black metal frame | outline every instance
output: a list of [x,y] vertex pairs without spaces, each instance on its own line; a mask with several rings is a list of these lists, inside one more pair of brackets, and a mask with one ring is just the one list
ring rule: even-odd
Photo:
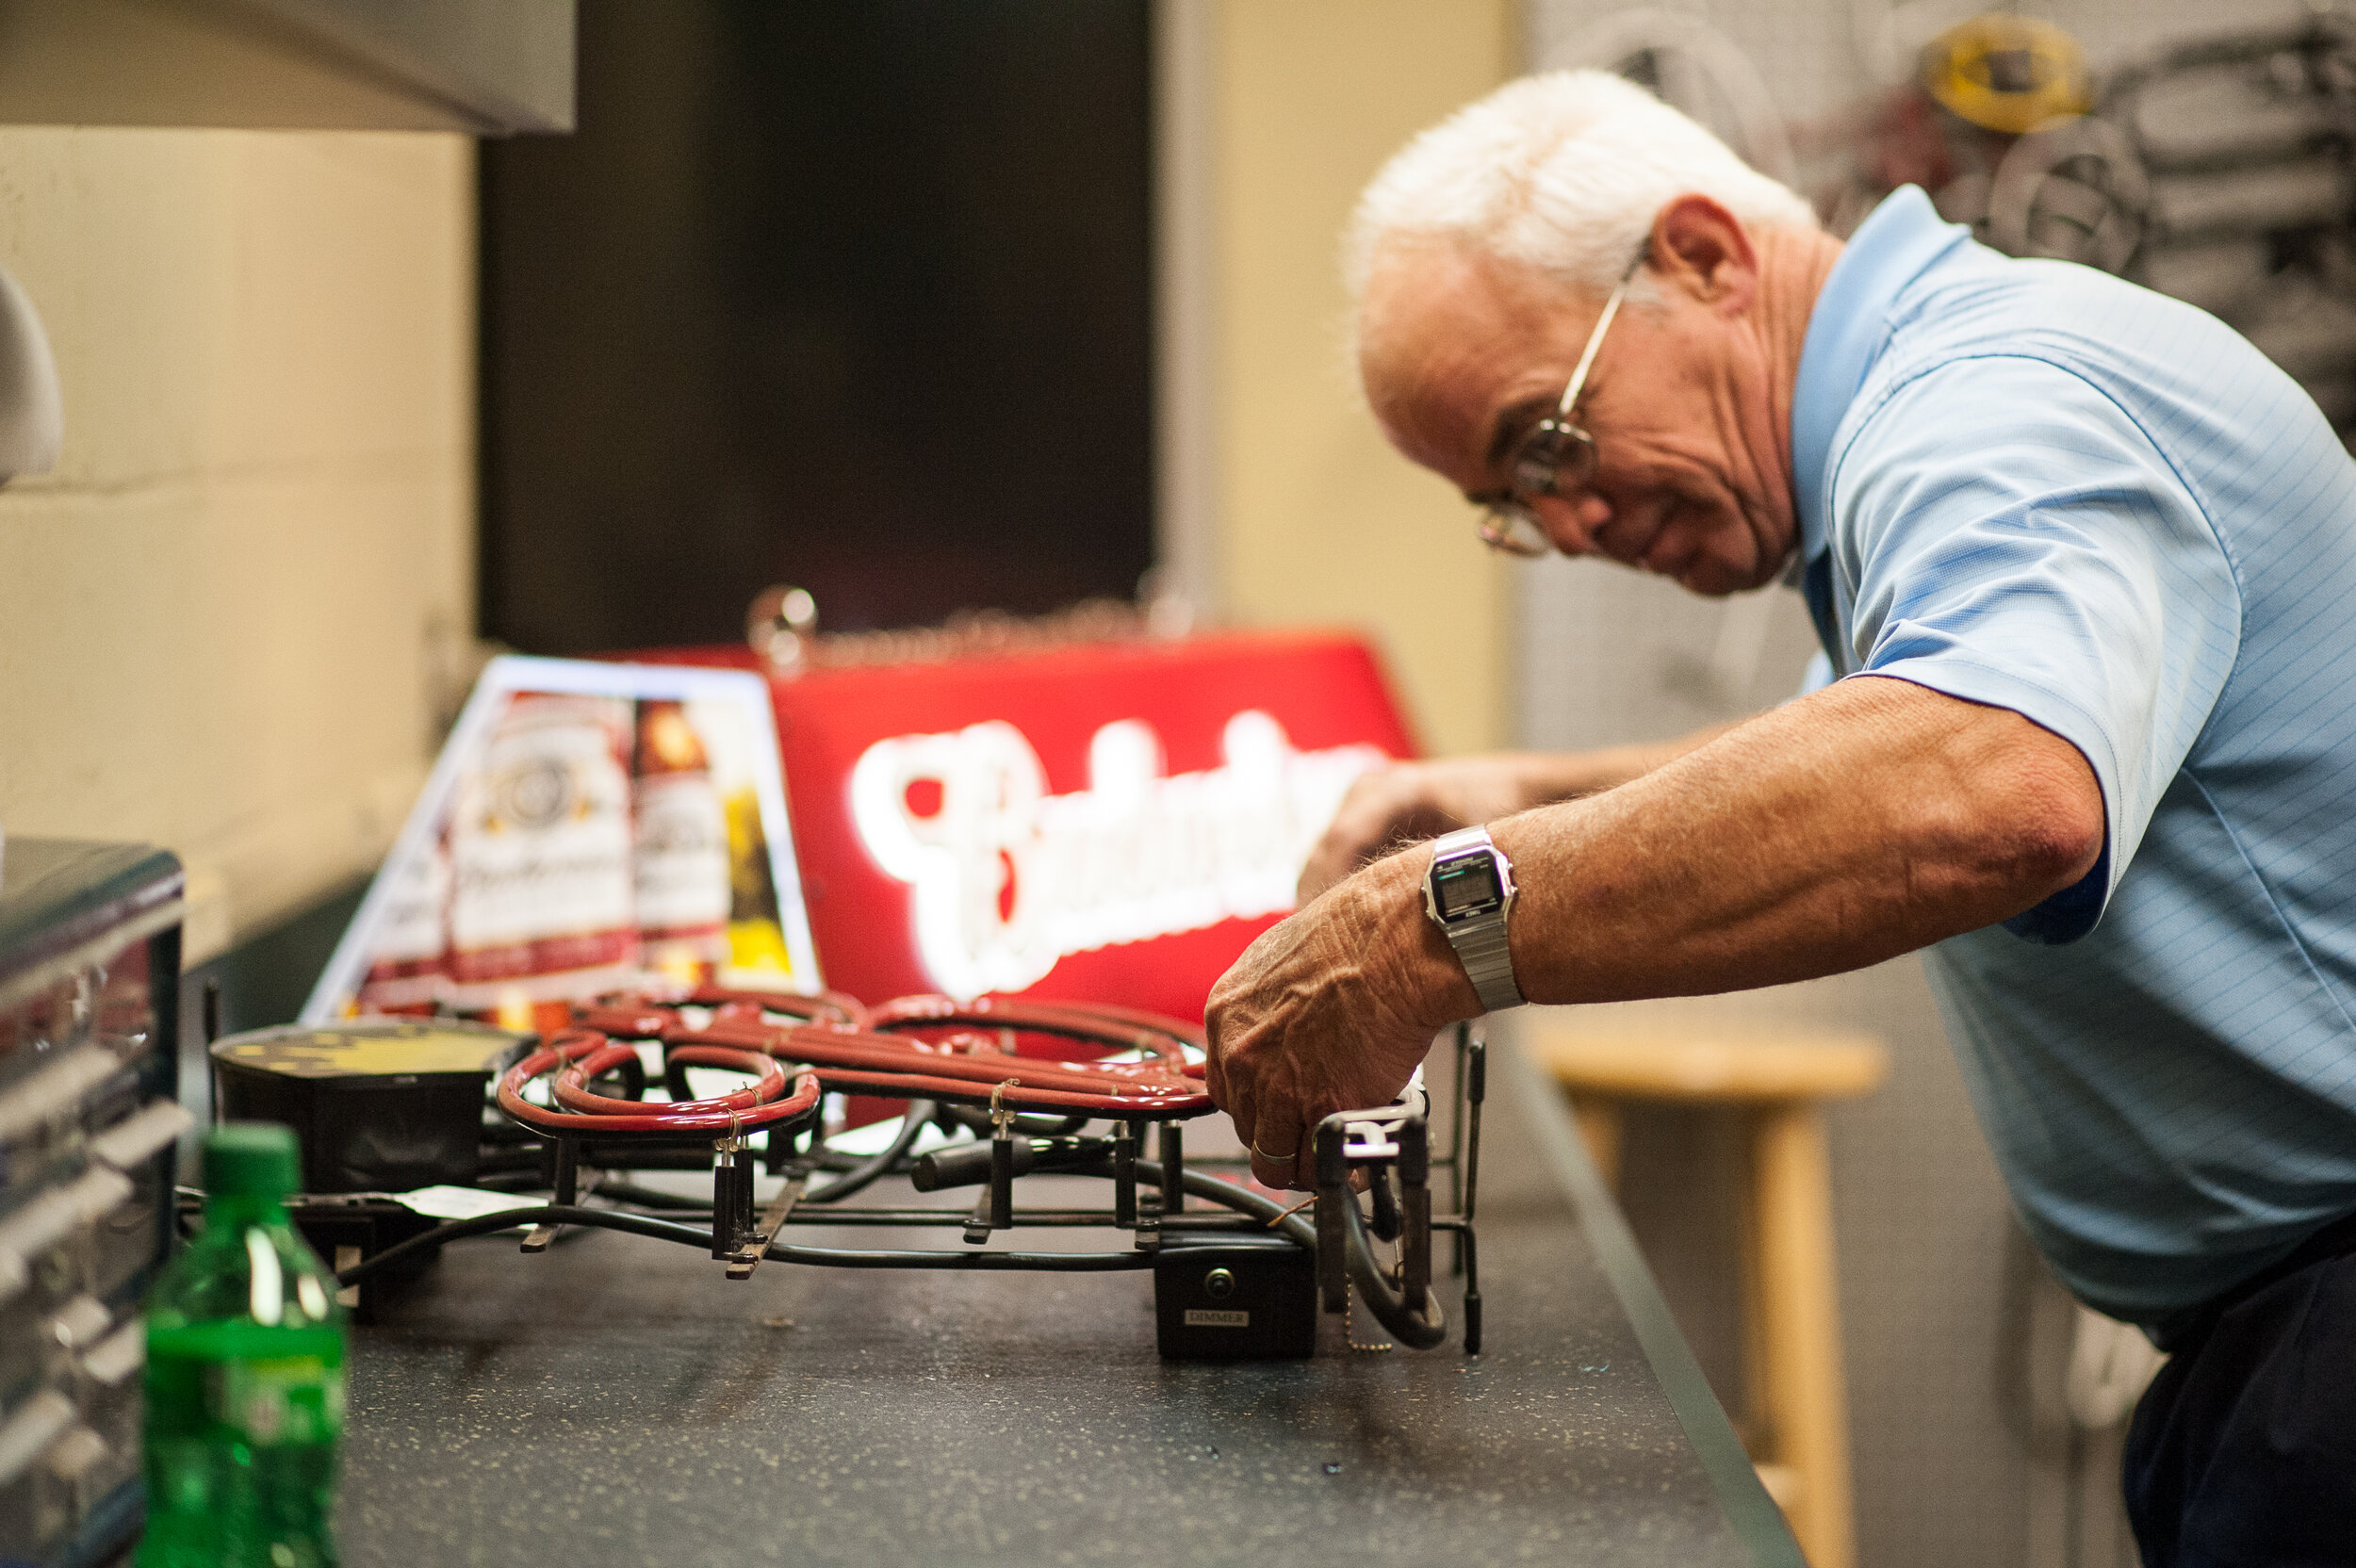
[[[832,1267],[1099,1272],[1149,1268],[1167,1241],[1276,1232],[1316,1255],[1322,1309],[1346,1314],[1351,1287],[1399,1342],[1422,1349],[1443,1343],[1447,1324],[1431,1288],[1433,1233],[1454,1237],[1449,1272],[1465,1279],[1464,1350],[1480,1352],[1481,1322],[1475,1225],[1487,1047],[1471,1024],[1451,1031],[1455,1056],[1448,1150],[1433,1153],[1431,1100],[1419,1077],[1393,1105],[1328,1117],[1316,1133],[1317,1193],[1291,1208],[1212,1173],[1244,1167],[1242,1159],[1187,1159],[1179,1117],[1144,1115],[1109,1119],[1106,1133],[1087,1136],[1088,1121],[915,1101],[893,1145],[861,1160],[827,1151],[810,1117],[772,1126],[764,1152],[748,1137],[549,1136],[542,1147],[552,1200],[436,1226],[337,1272],[348,1286],[455,1239],[530,1225],[522,1251],[545,1251],[566,1227],[602,1228],[708,1249],[732,1280],[748,1279],[763,1261]],[[905,1175],[920,1192],[978,1186],[960,1249],[826,1249],[781,1239],[792,1226],[942,1227],[958,1223],[957,1210],[843,1203],[886,1175]],[[639,1168],[679,1168],[708,1150],[714,1180],[707,1224],[692,1224],[701,1206],[619,1183],[603,1188],[610,1206],[591,1206],[602,1175],[588,1156],[630,1160]],[[1134,1245],[1122,1251],[1040,1252],[976,1250],[997,1233],[1029,1228],[1128,1230]],[[1113,1184],[1109,1208],[1023,1208],[1014,1202],[1015,1185],[1025,1175],[1093,1176]],[[966,1125],[986,1115],[988,1137],[914,1157],[909,1151],[926,1124]],[[764,1208],[755,1203],[756,1161],[787,1178]],[[1446,1180],[1449,1213],[1432,1214],[1433,1177]],[[1147,1127],[1160,1128],[1153,1160],[1144,1159]],[[1352,1186],[1362,1179],[1373,1210],[1370,1219]],[[850,1168],[821,1187],[811,1181],[848,1163]],[[1388,1264],[1377,1254],[1376,1242],[1396,1246]]]

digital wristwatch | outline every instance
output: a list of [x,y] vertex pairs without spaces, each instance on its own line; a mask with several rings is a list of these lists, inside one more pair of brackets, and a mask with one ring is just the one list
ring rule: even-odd
[[1523,1004],[1524,999],[1513,971],[1506,923],[1516,896],[1510,860],[1496,847],[1485,825],[1454,831],[1434,841],[1423,886],[1428,914],[1448,939],[1487,1012]]

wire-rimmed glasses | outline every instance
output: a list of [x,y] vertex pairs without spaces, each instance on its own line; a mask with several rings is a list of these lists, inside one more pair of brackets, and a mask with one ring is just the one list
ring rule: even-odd
[[1557,495],[1586,485],[1596,468],[1596,451],[1593,436],[1571,417],[1601,342],[1644,254],[1641,253],[1609,297],[1553,415],[1538,423],[1518,444],[1507,466],[1511,487],[1504,493],[1475,498],[1483,508],[1476,523],[1478,536],[1491,548],[1519,557],[1535,558],[1549,554],[1555,547],[1530,503],[1537,498]]

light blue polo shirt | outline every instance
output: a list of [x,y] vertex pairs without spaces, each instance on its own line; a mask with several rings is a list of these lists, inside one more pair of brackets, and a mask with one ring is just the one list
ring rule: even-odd
[[2356,465],[2305,393],[2240,336],[2200,310],[2078,265],[2009,259],[1974,242],[1910,187],[1885,200],[1850,241],[1814,306],[1798,373],[1792,431],[1807,587],[1834,674],[1888,676],[2021,713],[2072,743],[2090,762],[2104,795],[2108,841],[2089,877],[2015,920],[1938,943],[1924,957],[1981,1121],[2030,1233],[2073,1291],[2105,1313],[2149,1323],[2211,1297],[2283,1255],[2315,1227],[2356,1209]]

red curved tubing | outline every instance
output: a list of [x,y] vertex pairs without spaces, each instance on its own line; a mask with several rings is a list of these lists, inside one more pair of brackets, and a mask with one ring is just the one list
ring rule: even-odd
[[1193,1082],[1150,1063],[1055,1062],[1031,1057],[948,1053],[920,1042],[875,1033],[807,1026],[783,1031],[773,1026],[751,1028],[717,1022],[702,1030],[680,1030],[665,1036],[666,1040],[760,1050],[810,1065],[828,1080],[838,1071],[907,1074],[935,1083],[956,1082],[988,1090],[1010,1080],[1020,1080],[1019,1087],[1006,1091],[1006,1103],[1013,1104],[1032,1091],[1045,1090],[1081,1098],[1055,1103],[1077,1108],[1091,1104],[1108,1115],[1131,1114],[1146,1105],[1175,1107],[1198,1101],[1206,1111],[1210,1102]]
[[614,997],[592,1004],[576,1004],[571,1013],[574,1026],[623,1039],[659,1039],[663,1029],[676,1022],[676,1016],[662,1005],[638,997]]
[[692,991],[686,1000],[690,1004],[716,1006],[733,1003],[755,1003],[765,1010],[815,1022],[834,1022],[856,1026],[863,1023],[867,1010],[861,1003],[843,992],[827,990],[813,995],[738,989],[707,985]]
[[[1170,1035],[1206,1056],[1209,1050],[1205,1026],[1142,1010],[1111,1004],[1088,1003],[1062,1004],[1032,1004],[1062,1006],[1086,1014],[1097,1015],[1123,1023]],[[1173,1070],[1198,1081],[1205,1076],[1205,1063],[1200,1060],[1188,1061],[1181,1054],[1179,1061],[1171,1063]]]
[[[500,1109],[517,1122],[551,1135],[600,1135],[635,1133],[695,1135],[748,1131],[804,1115],[816,1108],[823,1089],[818,1075],[806,1070],[792,1078],[792,1091],[740,1109],[726,1102],[737,1097],[649,1108],[638,1102],[586,1096],[606,1104],[630,1106],[629,1113],[581,1112],[535,1106],[520,1097],[523,1086],[553,1067],[588,1069],[592,1057],[601,1062],[600,1071],[619,1063],[618,1053],[631,1050],[593,1030],[564,1032],[520,1060],[502,1076],[496,1096]],[[778,1069],[773,1081],[764,1070],[754,1091],[774,1094],[788,1081],[785,1070]],[[706,1057],[710,1065],[736,1066]]]
[[1103,1003],[1081,1004],[1035,1004],[1031,1005],[1062,1007],[1170,1034],[1199,1050],[1207,1050],[1207,1038],[1203,1025],[1141,1009]]
[[[501,1080],[498,1101],[505,1113],[537,1131],[559,1135],[642,1133],[685,1135],[750,1130],[809,1111],[822,1088],[1004,1106],[1016,1111],[1183,1119],[1214,1109],[1200,1085],[1201,1068],[1185,1061],[1185,1046],[1203,1040],[1196,1026],[1127,1007],[987,997],[964,1004],[938,995],[901,998],[871,1012],[834,993],[813,997],[706,987],[677,1002],[624,994],[575,1008],[577,1025],[518,1062]],[[614,1039],[660,1039],[667,1061],[751,1073],[754,1083],[718,1098],[653,1105],[593,1094],[587,1086],[635,1052]],[[1143,1061],[1058,1060],[1003,1054],[991,1030],[1057,1037],[1108,1053],[1138,1051]],[[554,1110],[533,1105],[520,1097],[524,1085],[555,1068]],[[714,1009],[707,1026],[692,1029],[677,1014],[683,1004]],[[794,1024],[772,1022],[770,1013],[808,1021]]]
[[924,1099],[976,1105],[998,1104],[1008,1111],[1055,1115],[1085,1114],[1097,1117],[1182,1119],[1206,1114],[1214,1108],[1206,1095],[1141,1095],[1121,1096],[1038,1087],[1025,1081],[1008,1087],[1001,1097],[994,1093],[996,1086],[899,1071],[872,1071],[844,1068],[821,1067],[816,1070],[829,1089],[899,1099]]
[[965,1004],[939,996],[912,996],[887,1003],[871,1011],[869,1027],[879,1032],[914,1032],[921,1029],[964,1024],[1054,1034],[1102,1045],[1112,1051],[1136,1050],[1173,1070],[1184,1070],[1184,1046],[1205,1047],[1201,1028],[1140,1010],[1092,1004],[1039,1003],[987,995]]
[[814,1023],[858,1026],[866,1017],[864,1006],[843,993],[829,991],[813,995],[738,990],[705,986],[678,1000],[658,1000],[626,992],[574,1006],[574,1024],[623,1038],[655,1039],[679,1023],[675,1008],[683,1004],[773,1013]]
[[1022,1000],[985,995],[970,1006],[996,1012],[1023,1012],[1046,1018],[1062,1017],[1092,1028],[1123,1028],[1147,1031],[1174,1039],[1197,1049],[1206,1049],[1207,1042],[1203,1026],[1164,1015],[1112,1004]]
[[[786,1092],[786,1071],[777,1058],[759,1053],[690,1046],[668,1052],[668,1061],[722,1068],[752,1074],[755,1084],[723,1096],[667,1103],[662,1114],[673,1116],[750,1110]],[[561,1070],[551,1087],[551,1097],[566,1110],[601,1116],[644,1114],[648,1107],[641,1102],[597,1095],[589,1091],[586,1084],[637,1053],[633,1045],[611,1045],[578,1058]]]

